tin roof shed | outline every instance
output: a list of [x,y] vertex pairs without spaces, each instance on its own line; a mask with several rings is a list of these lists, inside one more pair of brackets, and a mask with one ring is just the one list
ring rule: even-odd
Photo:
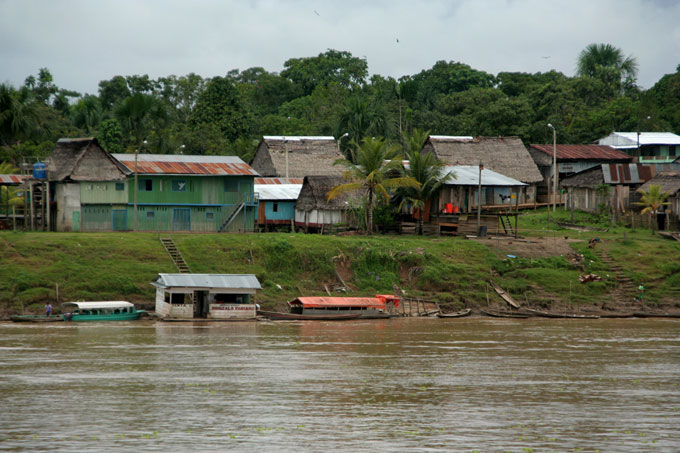
[[245,293],[255,294],[255,290],[261,289],[260,283],[254,274],[186,274],[180,273],[170,274],[160,273],[151,284],[158,288],[189,288],[193,289],[241,291]]

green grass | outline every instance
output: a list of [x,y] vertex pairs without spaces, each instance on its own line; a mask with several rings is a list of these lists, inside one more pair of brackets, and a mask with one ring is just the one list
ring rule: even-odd
[[[350,287],[349,295],[369,295],[392,292],[395,283],[410,295],[437,300],[452,307],[486,303],[487,281],[492,278],[521,302],[527,300],[547,306],[554,300],[575,304],[605,302],[613,285],[613,279],[581,285],[577,277],[584,272],[594,272],[604,277],[609,271],[600,258],[601,249],[605,250],[635,283],[645,285],[645,302],[679,303],[680,299],[680,243],[661,238],[647,230],[616,227],[606,232],[584,232],[546,227],[545,210],[520,216],[520,228],[535,227],[524,235],[541,236],[557,235],[583,240],[572,244],[575,251],[584,255],[584,270],[575,267],[563,256],[508,259],[492,250],[493,241],[481,243],[460,238],[442,238],[407,236],[329,236],[283,233],[257,234],[176,234],[172,237],[194,273],[251,273],[257,275],[263,288],[256,298],[264,307],[274,307],[300,295],[324,295],[326,286],[331,290],[338,285],[337,268]],[[61,301],[122,299],[145,304],[153,304],[154,292],[149,282],[160,272],[177,272],[160,243],[158,233],[28,233],[0,232],[0,314],[26,311],[39,312],[47,298],[55,300],[57,283]],[[588,248],[588,240],[594,237],[601,239],[594,249]],[[579,222],[586,222],[593,217],[579,215]]]

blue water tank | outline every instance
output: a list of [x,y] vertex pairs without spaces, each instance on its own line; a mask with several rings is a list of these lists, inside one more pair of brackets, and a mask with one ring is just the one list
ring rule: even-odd
[[33,169],[32,174],[33,174],[33,178],[38,179],[46,179],[46,167],[45,163],[41,162],[38,162],[33,165]]

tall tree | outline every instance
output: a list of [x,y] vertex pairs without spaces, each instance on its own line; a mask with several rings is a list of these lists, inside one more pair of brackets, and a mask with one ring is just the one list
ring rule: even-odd
[[370,235],[373,231],[373,212],[376,195],[380,195],[385,200],[389,200],[390,196],[389,190],[404,187],[419,187],[419,183],[411,177],[400,175],[400,169],[402,165],[401,157],[398,146],[388,145],[382,137],[377,139],[366,137],[359,146],[355,145],[352,150],[352,160],[340,160],[335,163],[347,167],[344,176],[348,182],[333,188],[328,194],[328,200],[332,199],[342,194],[359,190],[365,190],[367,197],[367,230]]
[[40,134],[43,132],[40,119],[40,111],[39,106],[29,88],[25,86],[17,90],[7,84],[0,84],[0,144],[8,146]]
[[349,52],[330,49],[316,57],[298,58],[293,58],[286,61],[281,75],[291,80],[303,89],[304,94],[310,94],[317,85],[326,85],[332,82],[338,83],[342,86],[349,88],[364,83],[368,73],[368,66],[365,59],[355,57]]
[[155,98],[149,95],[138,93],[130,96],[121,102],[115,110],[116,117],[123,128],[130,138],[130,142],[138,149],[151,131],[151,118],[156,102]]
[[199,95],[194,109],[189,119],[190,127],[196,128],[203,124],[212,124],[216,126],[227,140],[232,141],[247,134],[250,129],[250,119],[245,109],[239,93],[231,80],[225,77],[215,77],[208,82],[204,91]]
[[370,103],[368,99],[357,96],[354,96],[348,100],[340,115],[336,129],[336,136],[340,137],[347,132],[349,140],[348,143],[354,142],[357,143],[361,141],[366,137],[384,137],[389,136],[394,124],[389,113],[383,104],[375,102]]
[[588,45],[579,55],[577,63],[577,74],[580,76],[598,78],[610,86],[620,89],[634,86],[636,81],[638,66],[637,60],[632,56],[625,57],[622,50],[610,44],[594,43]]
[[434,153],[421,153],[423,146],[429,135],[429,131],[414,129],[413,133],[405,138],[406,147],[405,151],[408,163],[404,168],[404,175],[411,178],[419,183],[419,187],[405,187],[399,191],[403,199],[402,206],[409,204],[414,208],[419,210],[418,223],[418,234],[422,236],[424,216],[424,212],[427,202],[434,199],[449,180],[455,178],[454,172],[445,172],[445,165],[437,159]]

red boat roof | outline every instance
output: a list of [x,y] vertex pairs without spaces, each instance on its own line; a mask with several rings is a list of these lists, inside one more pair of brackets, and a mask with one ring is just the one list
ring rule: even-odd
[[[385,309],[386,305],[386,296],[380,297],[299,297],[288,303],[291,306],[301,306],[304,308],[318,308],[341,307],[356,307]],[[393,299],[398,299],[388,295]]]

